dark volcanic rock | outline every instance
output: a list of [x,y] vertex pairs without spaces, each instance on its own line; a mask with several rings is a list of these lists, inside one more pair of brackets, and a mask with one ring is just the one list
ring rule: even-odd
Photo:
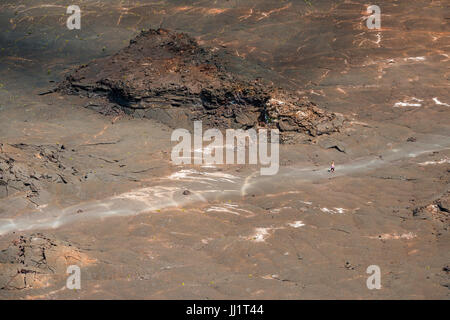
[[437,226],[445,230],[448,230],[450,225],[450,191],[447,191],[441,196],[430,204],[423,206],[418,207],[413,210],[413,216],[429,219],[435,222]]
[[72,181],[71,176],[76,174],[73,168],[69,168],[63,164],[60,154],[65,150],[60,147],[52,146],[21,144],[5,145],[0,151],[0,199],[4,198],[19,192],[25,192],[28,199],[32,202],[36,204],[43,201],[42,197],[47,194],[44,183],[68,183]]
[[246,128],[261,127],[278,128],[282,132],[301,132],[312,136],[338,131],[344,120],[341,115],[325,112],[309,101],[300,99],[280,89],[275,89],[261,78],[255,77],[244,61],[225,52],[217,52],[199,46],[194,39],[185,34],[159,29],[142,32],[134,39],[130,41],[130,45],[112,56],[94,61],[75,70],[58,86],[58,90],[70,94],[77,94],[89,97],[94,101],[87,106],[103,113],[124,112],[137,117],[154,118],[174,128],[184,127],[191,128],[193,120],[202,120],[205,127],[232,128]]
[[444,213],[450,214],[450,192],[447,192],[447,194],[435,201],[435,203],[441,212],[446,212]]
[[0,251],[0,290],[20,290],[28,288],[37,288],[47,286],[53,275],[65,275],[67,266],[74,264],[81,266],[89,265],[96,262],[78,249],[69,243],[41,233],[35,233],[28,236],[21,235],[17,238],[5,249]]
[[14,193],[16,191],[24,191],[28,192],[27,196],[32,197],[38,194],[40,189],[40,185],[39,180],[36,176],[35,172],[31,169],[25,165],[17,162],[16,163],[15,159],[5,154],[0,154],[0,198],[7,197],[10,193]]

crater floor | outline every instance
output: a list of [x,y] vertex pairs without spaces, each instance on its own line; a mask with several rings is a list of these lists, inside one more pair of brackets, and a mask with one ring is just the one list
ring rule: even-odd
[[[301,1],[258,0],[240,1],[83,1],[81,30],[67,30],[66,3],[54,0],[4,0],[0,6],[0,298],[4,299],[357,299],[448,299],[450,281],[449,194],[450,172],[450,132],[449,59],[450,51],[449,4],[445,1],[380,1],[381,29],[367,29],[366,1]],[[345,114],[349,121],[339,132],[309,137],[280,146],[280,170],[275,176],[260,176],[257,165],[177,166],[170,162],[172,128],[154,119],[139,119],[126,114],[101,114],[88,107],[93,97],[66,96],[57,92],[41,95],[57,85],[72,68],[112,55],[122,49],[143,30],[161,28],[189,34],[202,46],[230,52],[237,59],[255,67],[246,71],[251,76],[262,76],[275,87],[282,87],[318,105],[324,112]],[[81,290],[66,289],[67,266],[76,264],[81,268]],[[377,264],[381,271],[381,290],[367,289],[368,266]],[[326,170],[333,159],[337,170],[332,174]]]

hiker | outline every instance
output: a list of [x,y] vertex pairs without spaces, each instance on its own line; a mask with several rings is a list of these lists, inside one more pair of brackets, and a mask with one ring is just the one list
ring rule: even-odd
[[332,172],[336,171],[335,170],[335,166],[334,159],[331,163],[331,166],[329,171]]

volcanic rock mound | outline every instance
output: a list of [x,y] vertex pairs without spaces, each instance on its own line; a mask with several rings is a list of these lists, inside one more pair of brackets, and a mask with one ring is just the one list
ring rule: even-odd
[[174,128],[191,128],[193,120],[201,120],[206,127],[216,127],[220,129],[233,128],[245,129],[259,127],[277,128],[282,132],[297,132],[313,136],[338,131],[345,118],[338,114],[325,112],[309,101],[302,100],[280,89],[273,88],[267,81],[254,76],[253,68],[245,64],[243,60],[223,51],[200,47],[194,39],[183,33],[177,33],[162,29],[141,32],[128,46],[112,56],[96,60],[75,70],[58,86],[57,90],[70,94],[84,95],[92,99],[87,106],[105,114],[123,112],[134,116],[156,119]]

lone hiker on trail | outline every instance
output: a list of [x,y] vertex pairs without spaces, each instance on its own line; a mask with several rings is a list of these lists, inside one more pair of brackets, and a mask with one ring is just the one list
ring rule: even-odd
[[336,171],[335,170],[335,166],[334,159],[331,163],[331,166],[329,171],[332,172]]

